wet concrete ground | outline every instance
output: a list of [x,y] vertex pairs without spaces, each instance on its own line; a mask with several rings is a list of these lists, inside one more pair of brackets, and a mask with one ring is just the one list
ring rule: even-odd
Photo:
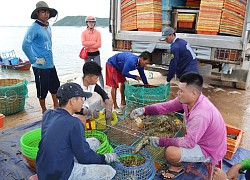
[[[218,109],[221,113],[226,123],[237,127],[245,131],[242,146],[243,148],[250,149],[250,131],[249,133],[250,123],[249,119],[250,113],[250,90],[241,90],[233,88],[222,87],[213,85],[211,85],[210,78],[205,78],[204,88],[203,92],[211,101]],[[12,115],[5,117],[4,126],[0,130],[7,129],[17,126],[41,120],[42,116],[40,108],[38,101],[36,97],[36,90],[34,84],[28,84],[29,96],[26,100],[25,109],[21,112],[15,115]],[[148,79],[150,84],[156,84],[165,83],[166,77],[162,76],[158,73],[154,72],[153,75],[153,79]],[[178,88],[178,81],[174,79],[171,83],[171,89],[169,99],[173,99],[176,95]],[[47,98],[47,107],[52,108],[53,106],[50,95]],[[97,94],[94,94],[90,102],[95,101],[101,99]],[[105,89],[110,96],[110,88],[105,86]],[[147,70],[146,72],[147,76],[148,74]]]

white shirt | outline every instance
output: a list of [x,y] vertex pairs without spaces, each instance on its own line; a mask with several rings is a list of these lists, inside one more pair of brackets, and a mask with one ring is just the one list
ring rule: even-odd
[[[82,88],[84,92],[89,92],[94,93],[94,90],[96,85],[90,85],[87,87],[83,85],[83,78],[82,80],[83,76],[80,76],[73,82],[79,84]],[[85,98],[85,100],[83,104],[83,108],[89,108],[89,104],[86,100],[90,98]]]

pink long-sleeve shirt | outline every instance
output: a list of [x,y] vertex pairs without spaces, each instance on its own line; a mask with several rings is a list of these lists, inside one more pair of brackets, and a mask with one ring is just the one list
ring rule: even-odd
[[101,35],[99,31],[95,29],[92,30],[94,31],[92,31],[88,29],[87,28],[84,32],[83,30],[81,37],[82,45],[88,49],[88,52],[94,52],[98,51],[98,50],[101,46]]
[[202,93],[195,104],[192,108],[190,112],[188,112],[188,105],[180,103],[178,98],[176,98],[167,102],[161,103],[156,104],[145,107],[145,115],[155,115],[164,114],[177,111],[183,109],[185,113],[185,117],[187,122],[187,131],[185,137],[173,138],[168,138],[160,137],[159,142],[159,146],[164,147],[173,146],[187,148],[193,148],[197,145],[200,146],[206,158],[211,157],[212,159],[212,163],[214,164],[223,158],[226,153],[227,146],[226,135],[226,128],[225,123],[220,113],[217,109]]

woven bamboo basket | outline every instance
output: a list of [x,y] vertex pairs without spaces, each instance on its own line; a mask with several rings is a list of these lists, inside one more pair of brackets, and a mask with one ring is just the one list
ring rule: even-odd
[[23,110],[24,109],[25,101],[28,91],[27,86],[28,82],[27,80],[13,79],[0,79],[0,113],[7,115],[15,114]]

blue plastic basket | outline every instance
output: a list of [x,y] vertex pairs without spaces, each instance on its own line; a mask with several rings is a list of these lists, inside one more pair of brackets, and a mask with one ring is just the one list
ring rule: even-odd
[[[114,178],[115,179],[119,180],[128,179],[149,180],[153,179],[156,173],[156,171],[150,155],[148,151],[144,150],[141,150],[141,152],[139,156],[143,157],[145,159],[145,163],[140,166],[134,167],[127,167],[118,162],[114,162],[112,166],[116,170],[116,174]],[[121,145],[114,149],[114,152],[117,153],[118,156],[123,156],[130,155],[132,154],[132,150],[135,150],[135,147],[123,145]]]

